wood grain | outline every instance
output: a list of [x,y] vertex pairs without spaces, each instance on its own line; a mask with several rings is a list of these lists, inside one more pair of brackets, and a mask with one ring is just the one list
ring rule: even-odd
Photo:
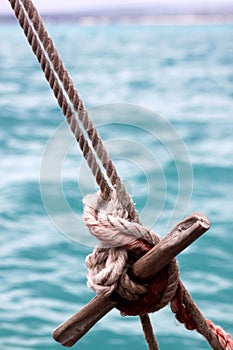
[[[133,274],[134,278],[137,278],[141,280],[151,278],[165,266],[182,251],[209,229],[210,225],[209,221],[202,213],[193,213],[181,222],[164,238],[148,252],[134,263],[129,274]],[[105,315],[117,305],[117,302],[108,297],[96,296],[78,312],[54,330],[53,335],[54,339],[63,345],[69,347],[73,345],[83,336]]]
[[155,246],[136,262],[132,267],[131,272],[137,279],[144,280],[153,276],[165,266],[175,257],[188,246],[192,243],[198,238],[205,232],[209,229],[210,225],[209,220],[203,215],[199,213],[193,213],[184,220],[179,223],[172,231]]

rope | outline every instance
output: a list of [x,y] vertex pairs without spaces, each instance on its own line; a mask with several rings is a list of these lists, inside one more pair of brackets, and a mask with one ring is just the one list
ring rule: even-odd
[[157,341],[153,333],[153,330],[151,326],[150,320],[148,314],[143,314],[145,315],[141,315],[140,318],[143,330],[145,337],[145,339],[147,343],[150,350],[159,350]]
[[158,346],[148,314],[150,312],[154,312],[165,306],[168,302],[172,300],[176,290],[178,281],[178,269],[175,259],[158,273],[151,283],[140,283],[131,279],[127,273],[130,266],[142,255],[160,241],[159,235],[144,227],[138,223],[127,221],[128,214],[119,201],[115,189],[111,193],[111,198],[109,202],[104,201],[99,192],[94,195],[89,195],[84,198],[84,222],[91,232],[100,242],[98,246],[94,249],[93,253],[87,256],[86,263],[88,270],[88,286],[92,288],[98,295],[105,296],[110,296],[117,300],[117,307],[121,312],[121,316],[130,315],[139,315],[147,344],[150,350],[158,350]]
[[97,294],[104,297],[110,296],[117,301],[117,307],[123,316],[130,315],[132,316],[139,315],[145,332],[145,337],[150,349],[158,349],[158,345],[155,338],[151,334],[151,325],[148,327],[148,313],[157,311],[169,303],[178,321],[182,323],[190,330],[195,330],[204,336],[214,350],[233,350],[233,338],[220,327],[214,325],[211,321],[206,320],[193,301],[191,296],[185,288],[179,278],[178,269],[175,259],[155,275],[152,281],[148,281],[144,283],[130,279],[129,269],[135,261],[149,250],[160,241],[159,235],[137,223],[127,221],[127,213],[118,201],[115,191],[111,191],[111,198],[109,202],[104,201],[99,194],[89,195],[84,198],[84,222],[88,228],[91,234],[95,236],[99,241],[99,245],[94,249],[93,253],[87,256],[86,260],[86,264],[88,268],[88,286],[92,288]]
[[[198,309],[188,292],[178,278],[178,268],[175,260],[159,272],[152,282],[141,284],[136,281],[131,280],[127,274],[128,268],[143,254],[160,241],[159,237],[153,232],[143,227],[139,222],[139,218],[132,201],[123,184],[92,122],[56,49],[43,24],[42,20],[33,4],[30,0],[9,0],[11,5],[28,41],[61,108],[87,162],[102,192],[99,196],[85,198],[84,220],[90,231],[100,239],[100,244],[87,259],[87,265],[89,269],[88,283],[98,294],[115,296],[118,300],[119,308],[122,314],[139,314],[147,342],[150,350],[157,350],[158,347],[147,312],[156,311],[171,301],[171,307],[177,318],[181,322],[189,329],[195,329],[205,337],[214,350],[233,350],[233,339],[220,327],[205,319]],[[108,180],[104,176],[101,167],[105,169]],[[101,165],[96,160],[97,155]],[[114,189],[108,184],[109,180]],[[90,146],[86,136],[90,139]]]
[[233,350],[233,338],[228,334],[219,326],[215,326],[210,320],[206,320],[194,302],[191,296],[184,286],[181,281],[179,281],[176,293],[171,303],[171,309],[175,314],[176,317],[179,322],[183,323],[188,330],[195,330],[204,336],[214,350]]
[[90,119],[81,99],[56,49],[44,26],[43,22],[36,8],[30,0],[9,0],[17,18],[33,51],[39,62],[47,80],[54,93],[59,105],[67,119],[69,125],[91,170],[101,190],[103,198],[107,200],[109,198],[110,188],[84,135],[75,116],[76,113],[78,118],[91,141],[92,146],[96,153],[102,165],[106,171],[107,176],[112,185],[116,188],[119,198],[124,206],[128,210],[130,219],[135,222],[139,220],[137,213],[129,195],[126,191],[125,187],[118,174],[114,165],[111,160],[103,143]]
[[[98,246],[94,249],[93,253],[87,256],[86,263],[89,270],[88,275],[88,285],[98,294],[106,297],[115,292],[118,299],[118,307],[123,315],[142,315],[150,312],[154,312],[164,307],[168,302],[172,300],[176,290],[178,281],[178,269],[175,259],[165,268],[160,271],[151,283],[140,283],[137,281],[131,280],[127,273],[130,266],[142,255],[160,241],[159,235],[135,222],[129,222],[127,219],[127,213],[118,200],[114,189],[111,193],[111,198],[109,202],[104,201],[99,194],[89,195],[84,198],[84,222],[90,231],[100,242]],[[139,243],[144,240],[144,244]]]
[[209,327],[216,336],[217,337],[219,342],[224,349],[229,350],[233,350],[233,341],[232,337],[228,334],[219,326],[214,325],[212,321],[208,320],[206,320],[207,323]]
[[[100,188],[102,197],[108,201],[110,194],[110,188],[93,153],[75,116],[74,110],[77,113],[78,117],[87,133],[92,143],[92,145],[104,168],[111,183],[116,190],[119,199],[128,212],[128,218],[132,221],[139,222],[139,218],[131,199],[114,166],[91,120],[89,119],[88,114],[68,73],[56,49],[43,24],[43,22],[36,8],[30,0],[9,0],[12,8],[36,57],[60,107],[77,141],[85,159]],[[73,111],[70,105],[69,100],[73,106]],[[67,100],[68,95],[69,101]]]
[[105,198],[108,197],[108,193],[110,192],[110,188],[106,180],[103,175],[91,149],[90,148],[86,139],[82,131],[79,126],[74,114],[68,102],[61,86],[57,77],[52,69],[49,61],[41,47],[39,42],[38,37],[31,26],[22,4],[18,0],[10,1],[11,5],[14,10],[19,22],[31,47],[39,62],[47,80],[57,100],[59,105],[63,112],[71,129],[74,134],[76,139],[91,170]]

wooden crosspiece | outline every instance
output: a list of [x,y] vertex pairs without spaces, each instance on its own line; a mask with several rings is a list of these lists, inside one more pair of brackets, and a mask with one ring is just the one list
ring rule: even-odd
[[[130,222],[139,222],[139,218],[133,203],[110,158],[94,126],[64,65],[49,35],[37,10],[31,0],[9,0],[21,27],[39,62],[47,80],[67,121],[94,176],[104,199],[108,200],[111,190],[108,180],[115,189],[123,206],[127,211]],[[146,254],[135,262],[129,271],[130,276],[139,281],[146,280],[154,276],[166,266],[170,266],[172,259],[207,230],[210,225],[208,220],[203,214],[195,213],[178,224],[167,237],[163,239]],[[171,300],[171,307],[178,320],[184,323],[188,329],[195,329],[205,337],[214,350],[233,350],[233,338],[219,327],[204,318],[180,280],[178,281],[176,300]],[[54,338],[66,346],[71,346],[79,339],[100,319],[119,303],[111,297],[104,297],[97,296],[87,304],[84,308],[55,330],[53,334]],[[149,329],[149,318],[146,313],[142,325]],[[155,337],[153,345],[146,337],[150,349],[157,349]],[[94,152],[106,171],[107,179],[103,173]],[[183,310],[185,315],[191,318],[191,325],[188,319],[184,319],[179,307]],[[85,134],[88,136],[89,140],[86,139]]]
[[[176,225],[176,227],[164,238],[143,256],[135,262],[130,271],[130,275],[141,280],[150,278],[154,276],[165,266],[182,251],[209,229],[210,225],[209,220],[202,214],[198,213],[194,213]],[[63,345],[69,347],[73,345],[91,329],[99,320],[116,306],[117,306],[117,301],[109,297],[96,296],[78,312],[65,322],[58,327],[53,333],[54,339]]]

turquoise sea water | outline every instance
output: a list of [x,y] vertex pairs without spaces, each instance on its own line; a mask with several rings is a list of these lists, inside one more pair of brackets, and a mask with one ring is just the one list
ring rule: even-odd
[[[166,225],[179,195],[186,200],[185,205],[176,214],[179,219],[194,211],[201,211],[211,220],[211,230],[178,257],[181,278],[206,317],[233,335],[233,308],[232,304],[233,286],[233,186],[233,25],[171,26],[108,25],[87,27],[76,24],[49,24],[49,31],[87,107],[92,110],[94,123],[101,124],[100,132],[110,149],[117,150],[116,164],[139,209],[147,222],[152,215],[151,205],[146,205],[151,194],[161,202],[159,218],[153,227],[163,236],[167,231]],[[33,55],[20,29],[16,24],[6,25],[0,26],[0,146],[1,171],[0,182],[1,199],[0,222],[1,231],[0,238],[0,330],[1,348],[5,350],[44,349],[62,349],[51,337],[52,330],[87,303],[95,294],[86,287],[85,256],[92,250],[89,238],[79,239],[83,228],[80,219],[72,230],[77,232],[76,243],[64,236],[54,224],[44,208],[40,191],[41,175],[40,170],[47,142],[64,119]],[[122,318],[117,310],[113,310],[94,327],[74,348],[79,349],[146,349],[138,318]],[[83,167],[81,154],[76,146],[72,146],[63,164],[61,174],[64,196],[79,219],[82,214],[82,195],[96,190],[91,177]],[[199,334],[185,330],[176,320],[168,307],[151,316],[161,349],[209,349],[208,345]],[[136,120],[136,110],[143,114],[141,108],[158,112],[164,116],[167,124],[174,128],[164,147],[144,130],[154,130],[153,116],[141,118],[139,129]],[[183,161],[189,176],[186,187],[177,190],[180,156],[187,151],[188,157]],[[121,109],[121,125],[116,125],[116,105],[108,105],[102,109],[96,106],[121,102],[128,112],[123,119],[129,126],[123,126]],[[171,160],[173,149],[168,140],[177,133],[176,140],[182,139],[185,145]],[[55,211],[62,219],[69,235],[69,223],[55,200]],[[58,156],[63,147],[59,142],[59,147],[55,148],[54,157]],[[135,153],[136,146],[141,149]]]

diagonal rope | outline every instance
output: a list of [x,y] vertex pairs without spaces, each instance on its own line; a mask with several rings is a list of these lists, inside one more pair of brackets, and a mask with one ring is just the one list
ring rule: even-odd
[[195,330],[204,336],[210,345],[214,350],[233,350],[233,339],[231,336],[221,329],[220,333],[219,331],[220,327],[215,326],[212,322],[206,319],[197,306],[194,302],[190,294],[185,287],[181,281],[179,281],[177,290],[175,295],[173,299],[170,304],[172,312],[174,312],[176,317],[179,322],[183,323],[188,330]]
[[[139,222],[139,217],[131,199],[112,162],[96,129],[91,121],[80,97],[56,49],[43,24],[42,20],[33,4],[30,0],[9,0],[17,18],[32,49],[56,98],[79,145],[85,159],[100,188],[103,199],[109,200],[111,191],[111,188],[102,171],[93,151],[94,150],[106,172],[109,181],[115,188],[118,198],[122,205],[128,212],[128,220],[131,221]],[[183,302],[191,315],[198,325],[198,331],[205,336],[212,348],[217,350],[224,349],[233,349],[233,341],[231,337],[223,333],[221,329],[217,328],[211,323],[206,321],[193,302],[191,297],[187,292],[183,294]],[[146,313],[141,319],[146,340],[150,349],[151,350],[159,349],[154,336],[148,315]],[[224,346],[219,342],[222,338],[226,339]],[[88,136],[92,146],[90,146],[85,134]],[[183,285],[181,290],[186,291]],[[81,122],[82,126],[79,124],[78,120]]]
[[[96,129],[91,121],[80,97],[54,45],[45,28],[42,20],[36,8],[30,0],[9,0],[21,27],[38,61],[63,113],[77,141],[85,159],[101,190],[102,197],[107,200],[110,198],[111,189],[102,172],[91,149],[77,120],[74,111],[77,112],[77,115],[88,135],[94,149],[103,166],[112,185],[115,187],[117,195],[124,208],[128,211],[128,217],[130,221],[140,222],[140,220],[132,201],[111,160],[101,139],[98,134]],[[141,319],[142,327],[145,332],[145,338],[152,340],[148,344],[150,350],[158,346],[151,327],[149,316]],[[67,99],[66,94],[73,106],[73,111]],[[147,325],[144,325],[145,318]],[[150,347],[153,343],[153,348]]]
[[[129,213],[129,217],[131,221],[139,221],[139,218],[131,199],[125,188],[107,151],[96,129],[91,121],[80,97],[58,53],[52,40],[49,35],[37,10],[30,0],[12,0],[10,3],[28,40],[30,45],[40,64],[59,104],[63,111],[72,130],[75,135],[78,142],[86,160],[94,175],[101,190],[104,199],[109,199],[110,188],[101,171],[94,160],[94,155],[89,147],[84,135],[81,130],[76,118],[72,115],[72,124],[70,124],[70,114],[75,113],[80,121],[90,140],[93,148],[106,172],[108,179],[115,188],[117,192],[119,199]],[[73,112],[67,105],[72,105]],[[67,96],[70,102],[67,102]]]
[[52,68],[50,63],[41,47],[37,36],[33,30],[23,8],[19,0],[14,1],[10,1],[11,5],[15,12],[15,14],[18,19],[19,23],[23,30],[31,47],[33,52],[37,58],[40,64],[46,78],[56,98],[59,105],[63,112],[72,131],[73,132],[82,152],[92,172],[95,177],[96,181],[100,188],[104,198],[108,198],[110,192],[110,188],[105,178],[87,141],[84,134],[79,126],[74,114],[67,100],[62,88],[59,83],[59,81]]

